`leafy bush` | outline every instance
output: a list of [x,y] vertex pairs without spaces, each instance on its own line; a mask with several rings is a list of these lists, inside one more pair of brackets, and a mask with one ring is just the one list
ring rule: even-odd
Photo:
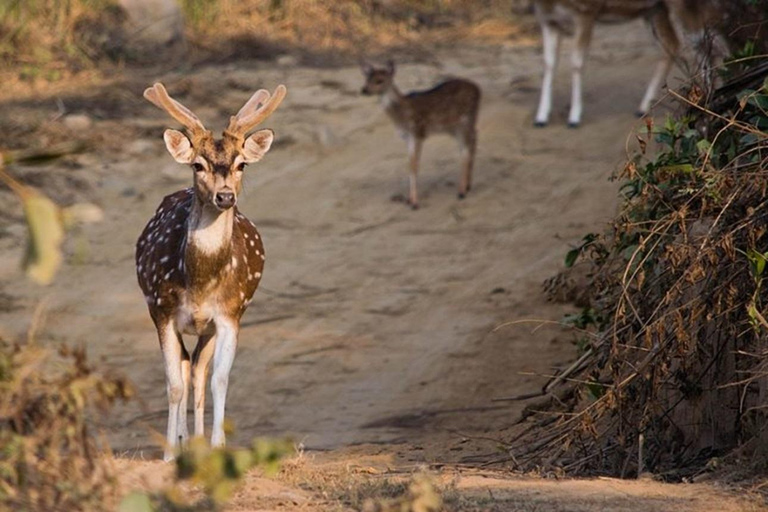
[[33,345],[12,345],[0,340],[0,450],[0,510],[47,512],[57,510],[77,511],[110,510],[114,505],[116,481],[109,462],[91,434],[86,418],[86,410],[92,407],[105,411],[118,400],[128,400],[132,394],[132,388],[123,378],[98,373],[88,364],[84,350],[61,348],[57,357],[50,351]]
[[649,120],[637,139],[640,151],[623,169],[621,192],[624,204],[607,233],[589,236],[565,258],[568,265],[583,257],[591,268],[589,309],[571,318],[575,326],[593,331],[581,348],[584,355],[558,379],[578,381],[549,402],[561,415],[534,416],[532,428],[521,434],[525,448],[515,450],[515,460],[525,467],[537,466],[560,471],[627,476],[650,470],[676,479],[704,469],[708,461],[763,435],[767,423],[762,408],[768,387],[764,374],[768,364],[768,311],[768,291],[763,283],[768,255],[768,83],[768,62],[753,58],[745,70],[736,75],[703,106],[705,95],[693,87],[681,100],[690,106],[685,113],[656,126]]

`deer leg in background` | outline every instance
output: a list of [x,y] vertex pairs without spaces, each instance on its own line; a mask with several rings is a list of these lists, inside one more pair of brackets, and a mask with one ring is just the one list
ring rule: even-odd
[[668,75],[679,49],[679,39],[669,17],[669,12],[665,9],[656,11],[651,20],[652,25],[665,53],[662,59],[658,63],[651,80],[648,85],[644,96],[638,109],[637,115],[640,117],[646,115],[650,110],[652,102],[656,97]]
[[571,56],[572,76],[572,87],[571,106],[568,121],[568,126],[574,128],[580,125],[583,108],[583,68],[589,49],[594,23],[594,18],[580,15],[575,17],[575,38],[573,51]]
[[534,125],[538,127],[542,127],[547,125],[551,111],[552,106],[553,82],[554,72],[556,68],[560,42],[560,32],[545,21],[540,21],[543,40],[543,50],[544,72],[539,105],[535,119]]
[[195,437],[201,437],[205,435],[204,428],[204,419],[205,399],[206,383],[209,365],[214,349],[213,335],[199,336],[197,347],[196,345],[192,358],[192,373],[194,392],[194,433]]
[[409,169],[410,173],[409,178],[409,203],[413,209],[418,209],[419,206],[418,202],[417,179],[418,168],[423,139],[412,134],[408,139],[409,163]]

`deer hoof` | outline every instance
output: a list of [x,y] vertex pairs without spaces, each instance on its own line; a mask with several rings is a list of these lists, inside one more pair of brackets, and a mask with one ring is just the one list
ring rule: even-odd
[[580,126],[580,122],[577,122],[569,121],[567,126],[569,127],[567,128],[573,129],[577,128]]
[[547,121],[535,121],[533,125],[534,127],[538,128],[542,128],[547,126]]
[[647,113],[639,110],[635,112],[635,117],[640,118],[646,117]]
[[412,210],[418,210],[419,208],[419,204],[417,203],[411,203],[410,206]]
[[466,193],[462,192],[459,192],[458,194],[458,198],[459,200],[463,200],[466,196]]

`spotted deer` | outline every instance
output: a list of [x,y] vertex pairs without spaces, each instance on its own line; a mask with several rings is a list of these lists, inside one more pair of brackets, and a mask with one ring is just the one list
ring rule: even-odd
[[[194,436],[204,436],[204,408],[206,379],[211,358],[214,362],[211,383],[213,410],[212,446],[225,444],[224,417],[229,375],[235,356],[241,317],[250,303],[261,278],[265,257],[261,238],[254,224],[239,212],[236,205],[245,166],[260,161],[270,148],[274,137],[272,130],[264,129],[248,134],[259,124],[272,114],[284,98],[287,89],[280,84],[272,96],[267,90],[258,90],[230,120],[222,138],[215,138],[194,113],[169,96],[162,84],[158,83],[144,91],[144,97],[185,127],[186,134],[170,128],[164,132],[165,146],[176,162],[192,166],[193,186],[165,197],[138,239],[136,250],[136,267],[139,285],[145,296],[150,315],[156,327],[164,360],[169,404],[165,461],[172,460],[179,443],[186,441],[188,434],[186,414],[190,379],[194,388]],[[197,342],[191,357],[183,344],[182,333],[197,336]]]
[[471,189],[473,169],[477,142],[477,131],[476,126],[479,110],[481,91],[477,85],[467,80],[453,79],[445,81],[431,89],[402,94],[394,83],[395,67],[393,62],[389,61],[385,67],[376,67],[367,63],[362,63],[362,70],[365,77],[365,83],[361,92],[365,95],[379,95],[384,109],[400,133],[408,142],[410,176],[409,203],[413,209],[418,209],[417,175],[422,145],[425,139],[431,134],[444,133],[453,136],[459,143],[463,159],[461,176],[458,187],[458,197],[462,200]]
[[[577,128],[581,122],[583,108],[582,99],[582,73],[595,22],[618,22],[646,18],[651,24],[664,52],[648,85],[637,112],[638,116],[647,114],[655,97],[666,78],[679,53],[684,31],[701,38],[718,15],[714,0],[533,0],[534,10],[542,32],[544,72],[540,99],[534,123],[538,127],[543,127],[548,123],[552,107],[553,79],[558,57],[561,36],[572,32],[575,40],[571,58],[571,104],[568,120],[568,127]],[[704,55],[705,66],[711,67],[712,55]],[[724,45],[722,38],[717,37],[718,51],[722,52]],[[697,43],[696,53],[703,54],[704,48]]]

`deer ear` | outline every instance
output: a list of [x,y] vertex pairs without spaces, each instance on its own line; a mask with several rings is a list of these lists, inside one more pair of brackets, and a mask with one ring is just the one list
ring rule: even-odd
[[259,161],[269,150],[274,139],[274,133],[268,129],[264,129],[256,132],[251,135],[245,140],[243,148],[243,156],[246,163],[251,163]]
[[194,151],[191,143],[187,137],[182,133],[176,130],[168,129],[164,133],[164,140],[168,151],[171,155],[178,163],[187,164],[191,163],[194,158]]

